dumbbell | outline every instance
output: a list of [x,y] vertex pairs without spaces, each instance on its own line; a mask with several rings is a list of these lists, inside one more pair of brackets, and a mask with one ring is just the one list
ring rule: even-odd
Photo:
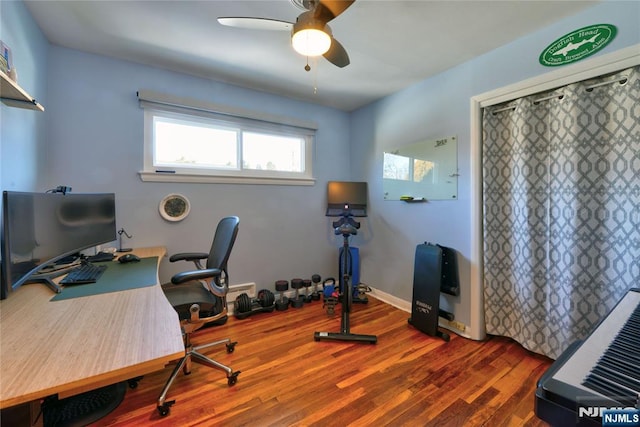
[[275,288],[277,292],[280,292],[280,298],[275,303],[277,311],[284,311],[288,309],[289,304],[289,300],[285,295],[284,297],[284,292],[288,290],[289,285],[287,280],[277,280],[275,283]]
[[317,274],[313,274],[311,279],[313,283],[313,286],[312,299],[316,301],[321,299],[320,298],[320,293],[318,290],[318,285],[321,281],[321,276]]
[[305,303],[308,303],[312,301],[312,297],[309,291],[310,286],[311,288],[312,282],[310,279],[304,279],[303,281],[303,285],[305,288],[305,294],[303,298]]
[[299,290],[303,287],[304,283],[302,279],[298,278],[291,279],[291,285],[292,289],[295,289],[295,294],[294,298],[290,299],[289,301],[292,307],[299,308],[303,307],[304,303],[304,297],[300,296]]
[[258,292],[257,298],[251,299],[246,293],[242,293],[236,297],[235,304],[235,316],[239,319],[244,319],[250,315],[262,312],[270,312],[274,310],[275,306],[274,304],[275,300],[274,294],[269,289],[263,289]]

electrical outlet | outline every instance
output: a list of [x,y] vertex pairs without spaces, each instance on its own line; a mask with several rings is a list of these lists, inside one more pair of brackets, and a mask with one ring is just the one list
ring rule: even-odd
[[458,321],[452,320],[454,321],[449,321],[449,325],[454,328],[462,332],[465,332],[466,328],[466,325],[463,323]]

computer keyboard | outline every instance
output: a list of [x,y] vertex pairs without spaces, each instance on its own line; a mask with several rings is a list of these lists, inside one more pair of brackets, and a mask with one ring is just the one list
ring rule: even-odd
[[87,261],[92,263],[97,262],[111,261],[115,258],[115,254],[107,252],[100,252],[92,256],[87,257]]
[[89,263],[83,263],[83,264],[69,273],[66,277],[62,279],[60,283],[64,285],[69,285],[93,283],[97,282],[97,281],[106,269],[108,265],[96,265]]

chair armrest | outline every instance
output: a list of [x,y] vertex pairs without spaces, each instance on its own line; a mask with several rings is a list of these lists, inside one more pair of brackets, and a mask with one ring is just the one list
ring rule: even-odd
[[210,268],[212,269],[207,269],[191,271],[178,273],[171,278],[171,282],[176,285],[182,283],[193,280],[198,280],[210,278],[222,275],[222,270],[217,268]]
[[172,255],[169,259],[170,262],[183,261],[192,261],[204,259],[208,258],[209,254],[208,253],[204,253],[198,252],[200,253],[180,253]]

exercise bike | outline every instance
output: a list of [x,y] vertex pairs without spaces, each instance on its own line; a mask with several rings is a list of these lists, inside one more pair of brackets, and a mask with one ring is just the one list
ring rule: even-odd
[[349,236],[356,235],[361,223],[354,220],[351,212],[346,204],[344,211],[339,220],[333,222],[334,234],[343,236],[343,245],[342,256],[340,257],[342,277],[342,282],[340,287],[342,304],[341,323],[340,332],[314,332],[314,341],[326,340],[349,341],[374,344],[377,343],[377,336],[373,335],[357,334],[350,333],[350,322],[349,317],[353,301],[353,291],[350,279],[351,252],[349,246]]

